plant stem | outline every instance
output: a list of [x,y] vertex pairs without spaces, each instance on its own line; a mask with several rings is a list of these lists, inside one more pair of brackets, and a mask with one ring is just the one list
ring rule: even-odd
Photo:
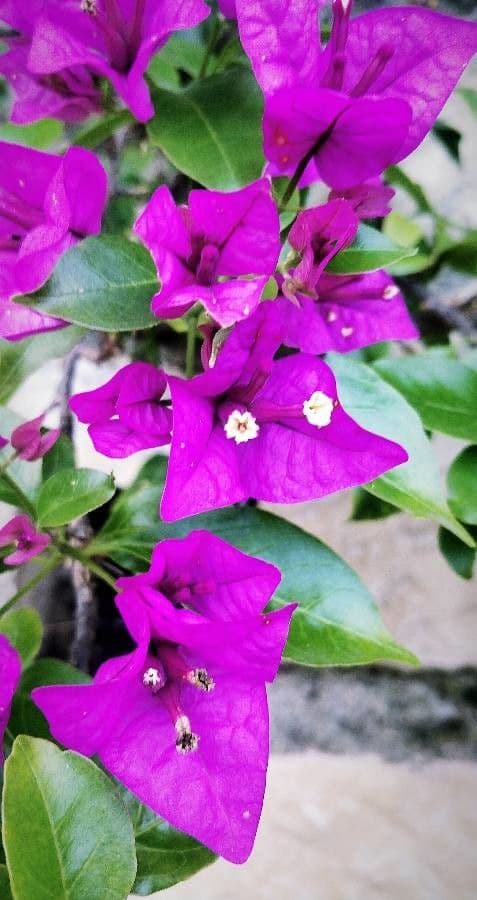
[[19,506],[25,510],[35,519],[36,511],[34,505],[8,472],[2,471],[0,474],[0,480],[6,483],[15,496]]
[[217,18],[212,29],[211,30],[207,46],[206,47],[200,70],[198,75],[198,79],[204,78],[207,72],[209,61],[221,30],[221,21]]
[[44,564],[38,572],[16,592],[14,596],[7,601],[0,609],[0,618],[24,596],[37,586],[47,575],[57,567],[61,560],[61,554],[55,553],[46,560]]
[[56,545],[61,553],[65,556],[78,561],[86,568],[106,583],[116,591],[116,582],[103,568],[103,567],[95,562],[84,552],[65,543],[57,543]]
[[194,315],[188,321],[187,339],[186,350],[186,358],[185,365],[187,378],[192,378],[195,370],[195,357],[196,331],[197,321]]
[[294,192],[310,161],[330,135],[334,124],[334,121],[328,128],[317,140],[297,165],[297,167],[286,188],[279,205],[279,212],[283,212],[286,208]]
[[12,454],[8,456],[4,462],[0,465],[0,476],[3,474],[10,465],[18,456],[18,452],[17,450],[12,453]]

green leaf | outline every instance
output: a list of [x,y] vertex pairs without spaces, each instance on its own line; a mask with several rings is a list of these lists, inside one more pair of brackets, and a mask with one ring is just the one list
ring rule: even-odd
[[133,889],[134,893],[142,896],[166,889],[190,877],[203,868],[211,864],[216,858],[212,852],[191,837],[175,829],[149,809],[141,804],[129,791],[121,786],[121,794],[133,822],[136,842],[137,874]]
[[419,184],[411,179],[401,167],[397,166],[391,166],[386,171],[386,181],[390,184],[403,190],[413,199],[416,204],[419,211],[433,213],[433,208],[423,190]]
[[5,341],[0,341],[0,403],[5,403],[25,379],[46,362],[54,358],[63,356],[71,350],[79,341],[83,333],[81,329],[74,327],[48,333],[35,335],[35,337],[12,343]]
[[263,106],[262,95],[250,71],[237,68],[193,83],[180,93],[157,89],[154,93],[155,116],[148,125],[150,137],[181,172],[208,188],[226,191],[241,187],[260,177],[263,165],[261,121]]
[[172,35],[166,44],[154,58],[153,65],[158,58],[162,62],[167,62],[170,66],[183,71],[195,79],[199,74],[204,56],[205,47],[201,42],[199,38],[199,33],[197,29],[188,29]]
[[41,658],[36,661],[23,673],[13,701],[11,713],[8,725],[9,736],[15,737],[19,734],[27,734],[34,737],[51,738],[48,723],[39,709],[31,699],[31,692],[34,688],[46,685],[86,684],[91,681],[90,677],[64,661],[47,658]]
[[[461,524],[455,519],[447,505],[437,463],[434,457],[431,445],[424,431],[419,417],[398,391],[380,379],[374,370],[362,363],[353,360],[347,355],[329,354],[327,358],[337,378],[339,395],[344,409],[364,427],[402,445],[409,453],[409,461],[389,471],[364,487],[374,495],[415,516],[429,518],[443,525],[471,546],[474,542]],[[379,370],[384,360],[374,364]]]
[[462,137],[462,133],[442,120],[437,120],[434,125],[432,131],[434,135],[453,159],[458,163],[460,163],[460,144]]
[[132,824],[123,803],[108,777],[101,772],[92,761],[70,751],[63,752],[50,742],[21,735],[15,741],[12,752],[5,765],[3,808],[3,838],[14,897],[18,900],[41,900],[48,898],[59,900],[91,900],[101,895],[101,900],[125,900],[135,879],[136,866]]
[[38,499],[38,522],[41,527],[55,527],[64,525],[102,505],[112,498],[115,491],[114,477],[91,469],[64,469],[51,476],[41,487]]
[[58,120],[46,118],[32,124],[24,125],[17,125],[10,122],[0,124],[0,140],[18,144],[38,149],[47,149],[59,142],[63,134],[63,125]]
[[383,225],[383,233],[393,242],[398,246],[404,248],[415,247],[423,237],[421,226],[397,212],[391,212],[385,219]]
[[180,80],[178,71],[170,62],[158,54],[152,60],[149,66],[147,74],[155,87],[174,90],[180,88]]
[[97,237],[89,237],[72,248],[60,259],[51,278],[40,292],[20,299],[40,312],[60,316],[66,320],[83,326],[105,331],[126,331],[147,328],[157,323],[149,308],[151,298],[158,288],[155,266],[149,253],[142,245],[132,242],[121,236],[105,235]]
[[444,256],[445,262],[452,266],[459,271],[477,277],[477,229],[467,231],[465,237],[460,241],[454,242],[447,248]]
[[90,548],[90,552],[107,552],[120,564],[143,568],[147,567],[153,545],[161,539],[186,535],[195,528],[205,528],[246,552],[272,562],[280,568],[283,578],[272,604],[276,609],[290,602],[298,602],[299,606],[292,618],[289,640],[285,652],[286,658],[299,663],[320,666],[363,664],[387,658],[415,664],[415,657],[395,643],[381,622],[378,609],[371,595],[350,567],[325,544],[293,525],[269,513],[250,507],[229,508],[183,520],[168,526],[157,518],[157,509],[162,489],[165,461],[159,457],[150,460],[139,475],[136,483],[115,502],[110,518]]
[[422,355],[392,359],[388,358],[377,362],[374,367],[384,379],[401,393],[415,409],[421,418],[425,428],[442,432],[466,440],[477,441],[477,373],[457,360],[443,357],[428,352]]
[[418,251],[412,249],[400,247],[395,244],[379,231],[367,225],[360,224],[357,235],[353,243],[335,256],[327,266],[327,270],[337,274],[351,274],[374,271],[413,255]]
[[72,145],[78,145],[88,149],[93,149],[104,143],[116,130],[135,121],[131,113],[126,109],[122,109],[105,115],[77,131],[72,141]]
[[447,478],[449,506],[456,517],[469,525],[477,525],[477,445],[466,447],[453,462],[449,469]]
[[40,649],[43,631],[41,620],[37,611],[32,608],[26,607],[8,611],[2,616],[0,607],[0,633],[5,635],[13,646],[18,650],[24,667],[30,666]]
[[440,527],[438,533],[438,543],[440,551],[451,567],[459,576],[467,580],[472,578],[474,562],[475,562],[476,550],[469,547],[453,534],[446,529]]
[[400,511],[395,506],[371,494],[367,491],[361,488],[357,488],[353,493],[351,521],[359,521],[374,520],[388,517]]
[[12,897],[8,872],[6,865],[0,864],[0,900],[12,900]]
[[42,464],[42,480],[45,481],[53,475],[60,471],[74,468],[74,450],[71,438],[65,434],[61,434],[58,439],[48,453],[43,457]]

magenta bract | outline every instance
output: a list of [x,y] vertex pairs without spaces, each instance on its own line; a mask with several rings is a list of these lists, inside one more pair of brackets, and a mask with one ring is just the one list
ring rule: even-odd
[[20,677],[21,671],[21,662],[19,654],[3,634],[0,634],[0,766],[3,765],[3,752],[2,747],[4,734],[9,720],[12,699]]
[[322,50],[317,22],[317,0],[271,0],[261,3],[237,0],[237,13],[241,39],[265,95],[264,132],[264,150],[275,171],[291,175],[303,159],[308,158],[314,173],[335,189],[342,191],[381,174],[386,167],[406,157],[422,140],[432,125],[477,47],[477,24],[456,19],[429,10],[410,7],[376,10],[350,20],[352,0],[333,0],[333,22],[329,43]]
[[135,362],[123,367],[106,383],[97,389],[75,395],[70,400],[70,406],[81,422],[89,423],[88,432],[97,451],[111,458],[123,458],[141,450],[169,444],[172,421],[172,412],[160,402],[168,384],[164,372],[145,362]]
[[137,648],[129,655],[103,663],[91,686],[44,687],[33,691],[33,698],[48,719],[53,736],[63,744],[87,755],[97,754],[104,766],[155,812],[234,863],[244,862],[251,852],[262,806],[269,749],[268,716],[265,682],[275,678],[295,605],[289,605],[274,613],[262,613],[281,579],[276,567],[244,554],[207,532],[197,530],[184,539],[164,541],[155,548],[149,573],[119,580],[122,591],[116,602]]
[[135,230],[152,254],[157,266],[162,287],[152,300],[152,310],[157,317],[174,318],[182,315],[197,302],[202,303],[209,314],[223,327],[229,326],[250,314],[258,304],[268,277],[273,274],[280,250],[278,213],[270,192],[270,182],[264,178],[242,189],[228,193],[204,190],[190,191],[187,207],[177,207],[167,186],[158,188],[135,225]]
[[324,268],[336,254],[353,240],[358,230],[358,219],[351,204],[346,199],[333,199],[324,205],[306,210],[298,215],[289,233],[289,242],[299,255],[299,263],[278,281],[283,295],[291,302],[285,303],[284,314],[286,333],[284,343],[308,353],[320,354],[332,350],[345,353],[384,340],[408,340],[418,337],[418,333],[410,317],[402,294],[389,276],[383,271],[348,276],[328,274]]
[[154,110],[144,75],[152,57],[175,31],[195,26],[209,15],[210,8],[201,0],[140,0],[51,0],[35,20],[28,61],[28,70],[37,76],[45,76],[50,79],[80,69],[109,79],[125,104],[139,121],[145,122],[153,116]]
[[34,524],[28,516],[22,514],[14,517],[0,529],[0,548],[12,546],[12,550],[2,561],[8,565],[16,566],[23,564],[41,553],[51,543],[51,537],[36,530]]
[[59,72],[38,75],[31,71],[29,61],[33,33],[45,4],[44,0],[25,0],[25,2],[12,2],[12,0],[0,0],[0,20],[11,26],[19,34],[11,37],[4,38],[8,51],[0,56],[0,72],[9,82],[15,98],[11,114],[11,120],[16,123],[29,123],[47,117],[53,117],[68,122],[76,122],[84,119],[92,113],[99,112],[101,108],[101,92],[95,84],[91,73],[83,66],[76,66]]
[[12,447],[17,451],[20,458],[27,461],[33,461],[42,458],[52,447],[58,439],[61,433],[61,429],[52,429],[42,433],[42,426],[45,415],[43,414],[34,419],[17,426],[12,432],[10,440]]
[[170,521],[251,498],[286,503],[315,499],[335,491],[365,483],[408,459],[405,450],[396,444],[364,430],[346,414],[339,401],[333,374],[325,363],[305,353],[273,360],[286,332],[284,309],[280,302],[263,302],[250,318],[238,324],[222,346],[212,368],[188,381],[175,377],[169,378],[173,409],[173,435],[165,488],[161,505],[161,517]]
[[92,152],[73,146],[61,157],[0,141],[0,336],[9,340],[17,340],[35,333],[63,327],[64,322],[11,301],[13,296],[34,292],[46,281],[62,254],[84,236],[100,233],[102,213],[106,202],[107,182],[105,171]]

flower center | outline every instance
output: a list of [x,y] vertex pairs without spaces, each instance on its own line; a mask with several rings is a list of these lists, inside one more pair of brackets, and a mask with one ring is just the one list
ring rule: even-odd
[[224,427],[225,434],[228,439],[234,439],[237,444],[244,443],[257,437],[259,432],[259,426],[256,419],[250,412],[246,410],[242,412],[236,409],[230,413]]
[[313,393],[310,398],[303,403],[303,414],[309,423],[319,428],[329,425],[331,420],[334,407],[334,403],[332,399],[323,392],[318,390]]
[[130,22],[126,24],[117,0],[103,0],[100,6],[100,0],[81,0],[80,5],[81,11],[95,19],[102,33],[108,55],[113,66],[117,71],[125,73],[129,70],[140,46],[145,6],[145,0],[135,0],[132,11]]

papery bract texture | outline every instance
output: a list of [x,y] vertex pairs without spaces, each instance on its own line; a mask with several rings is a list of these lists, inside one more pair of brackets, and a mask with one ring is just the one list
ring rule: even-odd
[[12,699],[20,677],[21,671],[21,662],[20,657],[17,651],[3,634],[0,634],[0,768],[3,764],[3,751],[2,747],[3,743],[4,735],[9,720]]
[[91,0],[81,3],[76,0],[49,0],[42,13],[35,22],[28,62],[29,70],[38,76],[49,76],[82,67],[95,74],[109,79],[122,100],[138,120],[144,122],[153,116],[154,110],[144,75],[152,57],[175,31],[195,26],[208,16],[210,9],[202,0],[183,0],[179,3],[174,0]]
[[0,141],[0,337],[16,340],[38,332],[64,327],[62,320],[44,315],[11,300],[15,295],[32,293],[47,280],[63,253],[85,236],[100,233],[102,213],[106,202],[107,182],[105,171],[92,152],[78,147],[72,147],[61,157]]
[[321,48],[315,0],[268,0],[264,3],[237,0],[237,14],[241,39],[265,96],[264,131],[264,151],[275,172],[292,175],[302,160],[314,162],[316,175],[338,191],[346,190],[381,174],[386,167],[404,158],[420,143],[431,127],[477,47],[477,24],[442,15],[433,11],[408,7],[378,10],[350,19],[352,2],[333,0],[333,22],[330,37],[325,49]]
[[286,503],[315,499],[335,491],[365,483],[408,459],[405,450],[396,444],[364,430],[346,414],[339,401],[334,376],[326,363],[305,353],[273,360],[286,332],[283,305],[279,302],[264,302],[248,320],[238,324],[222,346],[212,368],[188,381],[175,377],[169,378],[173,409],[173,435],[165,488],[161,505],[161,517],[170,521],[251,498]]
[[53,446],[59,438],[61,431],[60,429],[53,429],[46,431],[42,431],[42,426],[44,419],[43,414],[34,419],[21,424],[15,428],[12,432],[10,440],[12,446],[17,452],[20,458],[27,461],[33,461],[42,458]]
[[128,656],[106,662],[98,672],[91,687],[45,687],[33,691],[34,700],[47,717],[54,737],[65,745],[88,755],[97,754],[105,767],[141,799],[174,826],[190,834],[233,863],[245,862],[251,851],[262,806],[269,749],[268,716],[265,683],[275,677],[287,635],[293,604],[271,613],[262,613],[281,579],[277,568],[244,554],[207,532],[198,531],[181,540],[164,541],[155,548],[149,573],[118,580],[122,592],[116,602],[137,648]]
[[177,207],[167,186],[158,188],[135,225],[135,231],[149,249],[156,263],[162,287],[152,300],[152,310],[157,317],[171,318],[181,316],[197,302],[202,303],[209,314],[223,327],[229,326],[250,314],[258,304],[268,277],[274,273],[280,250],[278,213],[270,192],[270,182],[264,178],[242,189],[228,193],[195,189],[189,193],[188,207]]
[[37,531],[29,516],[22,514],[14,517],[0,529],[0,548],[12,546],[12,550],[2,559],[5,564],[14,566],[21,565],[38,555],[51,543],[50,535]]
[[84,119],[92,113],[99,112],[101,108],[101,93],[94,81],[91,73],[85,66],[76,66],[49,74],[36,74],[29,69],[29,58],[33,33],[36,25],[46,4],[44,0],[24,0],[24,2],[12,2],[12,0],[0,0],[0,20],[11,26],[19,34],[3,39],[7,47],[7,52],[0,55],[0,74],[4,76],[10,84],[15,97],[10,119],[17,124],[28,123],[47,117],[54,117],[67,122],[76,122]]
[[88,423],[88,431],[96,450],[111,458],[123,458],[141,450],[169,444],[172,424],[172,414],[170,409],[163,405],[162,398],[167,386],[166,376],[163,371],[146,362],[136,362],[124,366],[105,384],[94,390],[74,395],[70,400],[70,406],[81,422]]

